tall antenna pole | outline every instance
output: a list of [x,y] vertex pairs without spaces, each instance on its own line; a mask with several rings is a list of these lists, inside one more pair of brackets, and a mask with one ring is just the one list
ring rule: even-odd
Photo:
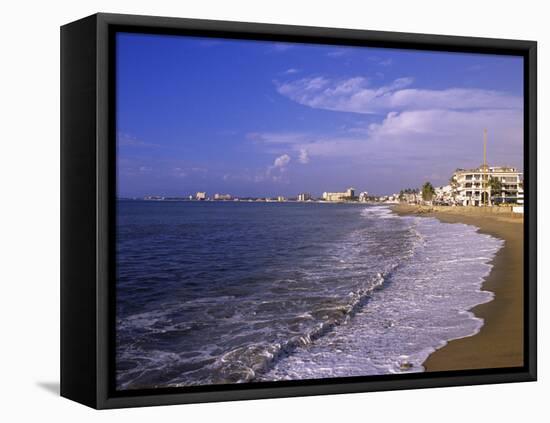
[[481,191],[485,194],[485,198],[484,203],[486,206],[489,200],[489,194],[487,190],[486,192],[488,181],[488,179],[486,182],[487,166],[487,159],[486,155],[487,151],[487,130],[485,127],[483,134],[484,134],[483,145],[483,166],[482,183],[483,191]]
[[487,146],[487,129],[484,129],[484,135],[483,154],[483,167],[486,168],[487,166],[486,154]]

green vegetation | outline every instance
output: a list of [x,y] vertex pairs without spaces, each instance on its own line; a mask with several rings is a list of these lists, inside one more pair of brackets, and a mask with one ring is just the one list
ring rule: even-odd
[[500,194],[503,188],[502,182],[498,179],[493,177],[489,177],[488,185],[491,191],[491,199],[492,199]]
[[415,195],[419,193],[419,191],[418,189],[408,188],[407,189],[401,190],[399,194],[399,199],[400,201],[404,201],[408,197],[414,194]]
[[422,199],[425,201],[432,201],[433,198],[435,194],[435,190],[433,186],[430,182],[425,182],[422,187]]
[[449,179],[449,183],[451,187],[451,195],[453,202],[456,201],[457,191],[458,186],[458,182],[455,175],[454,175]]

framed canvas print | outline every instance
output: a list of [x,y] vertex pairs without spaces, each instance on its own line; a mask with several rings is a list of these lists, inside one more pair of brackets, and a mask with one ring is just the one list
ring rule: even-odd
[[105,408],[525,381],[536,380],[536,42],[105,14],[97,14],[61,27],[61,395],[92,407]]

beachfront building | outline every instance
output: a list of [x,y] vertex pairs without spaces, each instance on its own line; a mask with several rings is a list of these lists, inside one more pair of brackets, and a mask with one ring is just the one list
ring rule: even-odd
[[214,194],[214,200],[231,200],[232,198],[233,197],[229,194],[221,194],[218,193]]
[[206,200],[206,192],[197,192],[195,195],[195,199],[198,200]]
[[435,187],[435,195],[433,199],[433,203],[437,205],[453,205],[456,203],[455,199],[456,195],[456,191],[452,185],[444,185],[446,186]]
[[387,196],[387,197],[385,201],[386,203],[395,204],[399,203],[399,194],[394,194]]
[[366,191],[359,193],[359,201],[362,202],[367,202],[369,198],[368,197],[368,192]]
[[287,201],[285,197],[283,196],[278,196],[277,199],[278,202],[283,202]]
[[301,202],[310,201],[312,200],[312,198],[311,194],[307,193],[299,193],[297,197],[297,201]]
[[[497,166],[492,167],[483,165],[475,169],[457,169],[453,175],[452,182],[454,189],[454,193],[457,204],[468,206],[478,206],[498,204],[518,204],[523,201],[522,190],[522,173],[513,167]],[[496,185],[501,186],[497,193],[491,187],[495,185],[494,180],[498,181]]]
[[323,195],[323,200],[331,202],[339,202],[343,201],[352,200],[355,198],[355,189],[353,188],[349,188],[344,192],[324,192]]
[[422,194],[421,196],[420,190],[416,189],[409,188],[404,190],[403,190],[399,193],[398,198],[400,201],[409,204],[418,204],[420,203],[422,199]]

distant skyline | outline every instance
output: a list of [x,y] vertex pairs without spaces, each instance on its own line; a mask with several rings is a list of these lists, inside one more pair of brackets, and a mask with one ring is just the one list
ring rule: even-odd
[[430,181],[436,186],[445,185],[456,168],[476,167],[482,163],[483,128],[488,130],[488,164],[523,167],[523,61],[520,57],[371,48],[119,33],[117,37],[117,104],[118,196],[129,197],[150,195],[185,196],[199,191],[227,193],[237,196],[294,196],[304,191],[319,197],[323,191],[343,191],[348,187],[378,195],[389,194]]

